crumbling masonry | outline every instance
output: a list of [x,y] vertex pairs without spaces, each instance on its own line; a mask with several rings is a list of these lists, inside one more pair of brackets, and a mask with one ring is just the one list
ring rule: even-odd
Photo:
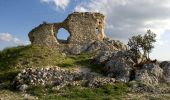
[[[71,48],[74,46],[82,45],[86,45],[95,41],[98,40],[102,41],[105,37],[104,30],[104,21],[105,17],[103,14],[97,13],[93,13],[87,12],[83,13],[77,12],[75,12],[71,14],[62,22],[58,23],[45,23],[45,22],[32,30],[29,34],[29,37],[32,44],[37,44],[51,46],[58,46],[62,47]],[[66,29],[69,33],[70,35],[67,40],[59,40],[57,37],[57,33],[59,29],[60,29],[62,28]]]

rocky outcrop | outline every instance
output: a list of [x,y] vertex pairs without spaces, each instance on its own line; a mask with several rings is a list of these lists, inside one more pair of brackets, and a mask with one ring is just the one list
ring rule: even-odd
[[105,51],[102,52],[96,57],[94,62],[98,64],[102,64],[105,66],[103,71],[105,71],[106,76],[112,77],[116,79],[116,81],[126,82],[133,81],[133,80],[142,82],[143,84],[152,85],[157,85],[160,83],[169,83],[170,81],[170,62],[168,62],[166,61],[159,64],[157,61],[149,61],[145,63],[147,64],[136,66],[136,64],[134,60],[133,61],[134,56],[132,52],[128,50],[126,51],[119,51],[115,52]]
[[163,70],[163,76],[164,74],[163,78],[163,81],[169,83],[170,83],[170,62],[166,61],[165,61],[161,63],[160,66]]
[[101,51],[97,56],[95,59],[94,63],[97,64],[104,64],[109,60],[112,55],[112,52],[110,51]]
[[169,86],[164,84],[166,86],[161,85],[163,86],[158,85],[154,85],[150,84],[150,85],[140,82],[136,81],[132,81],[128,83],[129,87],[129,89],[131,92],[138,93],[147,93],[145,92],[155,94],[160,94],[164,93],[165,95],[165,93],[169,94],[170,92],[170,87]]
[[146,84],[158,85],[160,83],[163,76],[163,71],[160,67],[159,64],[155,63],[148,63],[150,64],[145,64],[141,69],[136,71],[135,80],[140,81]]
[[54,67],[50,68],[28,68],[23,70],[22,72],[17,75],[13,83],[14,86],[18,89],[22,91],[23,91],[30,87],[31,86],[35,86],[39,85],[46,86],[54,86],[58,88],[56,89],[59,89],[65,86],[70,85],[74,86],[81,85],[79,86],[85,85],[81,82],[86,82],[87,85],[86,86],[94,88],[92,87],[98,87],[103,85],[112,84],[116,81],[115,80],[114,78],[105,77],[99,74],[92,72],[83,72],[72,69],[66,69],[58,67]]
[[109,77],[114,77],[117,81],[128,82],[130,79],[131,72],[133,69],[134,64],[135,64],[132,59],[131,59],[128,51],[118,51],[120,52],[113,53],[112,56],[107,63],[106,63],[104,68]]
[[74,54],[79,54],[84,52],[95,53],[99,54],[103,52],[107,51],[111,53],[112,52],[120,51],[124,51],[127,50],[127,46],[119,41],[111,40],[110,40],[107,38],[106,38],[102,41],[97,41],[99,40],[92,42],[94,43],[88,43],[80,46],[80,45],[75,46],[69,50],[69,53]]

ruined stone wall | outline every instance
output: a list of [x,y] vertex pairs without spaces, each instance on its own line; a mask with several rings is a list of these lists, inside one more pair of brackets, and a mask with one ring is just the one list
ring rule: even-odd
[[47,45],[51,45],[58,44],[58,42],[55,36],[53,29],[53,24],[40,24],[40,25],[31,31],[28,35],[30,40],[32,44],[38,44]]
[[104,24],[104,16],[102,14],[96,13],[74,13],[70,15],[69,15],[67,19],[63,22],[66,22],[67,24],[68,31],[69,31],[71,35],[70,39],[70,43],[73,44],[81,44],[94,41],[94,40],[98,40],[97,39],[96,29],[98,26],[100,20],[100,23]]
[[[32,44],[38,44],[51,46],[56,45],[63,47],[71,48],[74,46],[82,45],[86,45],[100,39],[101,40],[103,39],[101,35],[104,35],[104,20],[105,18],[103,14],[97,13],[93,13],[87,12],[83,13],[77,12],[75,12],[71,14],[62,22],[60,23],[55,23],[47,24],[49,23],[44,23],[40,25],[34,29],[29,33],[29,37]],[[62,42],[57,38],[57,34],[59,30],[59,29],[63,28],[67,30],[69,32],[70,36],[67,41],[63,42],[62,40]],[[100,35],[100,38],[97,37]]]

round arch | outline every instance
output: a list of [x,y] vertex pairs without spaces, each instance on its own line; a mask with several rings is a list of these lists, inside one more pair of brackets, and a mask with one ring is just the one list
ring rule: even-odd
[[60,30],[59,28],[55,34],[56,34],[56,39],[57,39],[59,43],[69,43],[69,42],[71,35],[65,28],[60,28]]

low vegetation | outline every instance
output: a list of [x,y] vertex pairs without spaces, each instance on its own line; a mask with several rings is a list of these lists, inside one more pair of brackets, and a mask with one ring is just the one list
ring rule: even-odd
[[56,90],[53,88],[47,88],[41,87],[39,86],[30,88],[28,91],[31,95],[39,97],[40,99],[47,100],[79,100],[107,100],[120,99],[125,98],[126,92],[127,94],[128,89],[127,85],[122,83],[118,83],[114,85],[101,86],[103,87],[97,88],[90,88],[75,86],[77,87],[71,87],[67,86],[60,90]]
[[15,68],[23,68],[32,66],[35,67],[46,66],[50,64],[51,65],[55,65],[61,61],[62,61],[63,57],[55,50],[49,48],[45,46],[31,45],[27,45],[29,46],[22,46],[10,48],[4,49],[4,50],[0,52],[0,70],[7,70]]
[[[86,66],[91,67],[93,71],[99,71],[99,69],[103,67],[101,65],[97,65],[92,63],[95,56],[95,54],[91,53],[86,53],[78,55],[70,55],[66,56],[62,55],[54,50],[51,49],[47,47],[44,47],[36,45],[29,45],[27,46],[22,46],[4,49],[4,50],[0,52],[0,82],[4,82],[2,83],[5,84],[1,89],[2,90],[4,95],[11,94],[15,94],[15,92],[18,96],[24,98],[21,96],[19,96],[21,93],[15,90],[11,85],[12,82],[15,77],[23,68],[32,66],[33,67],[41,67],[51,65],[63,67],[67,67]],[[40,99],[51,100],[55,99],[60,100],[67,100],[71,98],[73,100],[91,99],[94,100],[99,99],[103,100],[104,99],[108,100],[117,99],[123,98],[123,97],[126,93],[127,89],[127,85],[125,84],[116,84],[111,86],[112,85],[104,86],[99,88],[95,88],[79,87],[80,86],[73,87],[67,86],[60,90],[55,90],[54,88],[50,87],[44,87],[38,86],[29,88],[27,92],[27,93],[39,98]]]
[[11,48],[7,48],[2,51],[0,51],[0,81],[12,81],[17,74],[24,68],[29,67],[42,67],[51,66],[68,67],[66,68],[72,67],[76,67],[87,66],[93,68],[91,69],[95,71],[99,71],[99,69],[100,65],[93,64],[92,62],[95,56],[95,54],[91,53],[86,53],[78,55],[71,55],[65,56],[55,50],[55,48],[52,49],[44,46],[36,45],[30,45],[26,46],[20,46]]
[[[23,95],[23,93],[16,90],[11,85],[12,82],[15,77],[23,68],[30,67],[36,67],[57,66],[67,68],[80,67],[84,66],[89,67],[94,71],[100,72],[104,65],[98,65],[93,63],[94,57],[95,59],[95,54],[93,53],[85,53],[77,55],[69,55],[65,56],[65,55],[60,53],[56,51],[54,47],[53,49],[43,46],[35,45],[30,45],[26,46],[22,46],[10,48],[7,48],[2,51],[0,51],[0,84],[1,86],[1,83],[6,84],[2,87],[0,86],[0,99],[2,97],[8,100],[9,99],[10,100],[14,99],[21,100],[25,98]],[[157,95],[146,93],[147,94],[134,93],[130,91],[129,90],[129,85],[125,83],[115,83],[114,85],[110,85],[102,86],[98,88],[92,88],[80,86],[66,86],[59,90],[54,87],[49,86],[47,87],[37,86],[33,87],[29,87],[25,93],[24,94],[28,94],[36,98],[38,97],[41,100],[122,100],[126,99],[135,100],[141,99],[139,100],[146,100],[150,99],[155,100],[159,99],[164,98],[170,99],[170,98],[169,94],[162,95],[164,94]],[[148,46],[150,46],[150,50],[149,51],[145,50],[146,54],[149,54],[152,48],[152,43],[155,41],[151,41],[153,42]],[[138,42],[134,39],[137,37],[133,37],[131,41],[132,45],[134,41]],[[139,51],[141,47],[137,48]],[[130,49],[133,50],[133,48]],[[146,57],[149,58],[149,56]]]

